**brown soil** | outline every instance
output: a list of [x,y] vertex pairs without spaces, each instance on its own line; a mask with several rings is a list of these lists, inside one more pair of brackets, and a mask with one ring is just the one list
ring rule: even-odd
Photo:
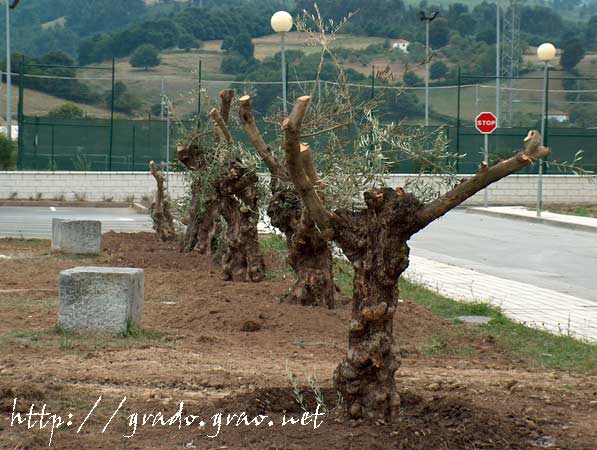
[[[395,322],[403,363],[396,376],[402,402],[393,423],[367,426],[347,420],[335,410],[327,414],[315,425],[280,425],[284,416],[298,418],[304,413],[293,392],[288,374],[295,373],[303,391],[306,410],[316,412],[316,400],[306,381],[306,374],[316,375],[327,407],[332,409],[338,401],[331,385],[331,375],[347,348],[348,304],[335,310],[303,307],[278,302],[291,284],[283,278],[284,268],[280,255],[265,255],[271,277],[261,284],[222,282],[219,269],[210,259],[197,253],[179,254],[174,243],[159,243],[153,234],[126,235],[111,233],[104,236],[104,254],[97,259],[50,256],[48,242],[3,239],[0,245],[0,309],[0,449],[48,448],[51,426],[27,428],[27,424],[10,426],[14,397],[18,398],[16,410],[26,414],[32,402],[50,412],[73,422],[54,432],[53,449],[180,449],[185,448],[272,449],[518,449],[538,448],[597,449],[597,389],[594,377],[531,368],[489,336],[467,336],[454,343],[475,349],[472,354],[427,356],[423,351],[431,336],[449,334],[453,326],[422,306],[402,301]],[[89,264],[141,267],[145,269],[146,293],[142,335],[128,338],[103,338],[62,335],[54,329],[57,309],[57,275],[62,269]],[[167,420],[176,413],[184,400],[182,426],[141,426],[142,414],[162,411]],[[226,414],[246,412],[250,420],[260,413],[268,416],[261,426],[226,424]],[[132,413],[139,413],[137,430],[131,439],[122,438],[132,432],[129,422]],[[206,424],[183,426],[189,414],[200,416]],[[100,396],[101,400],[80,432],[76,431]],[[100,433],[125,396],[126,400],[104,433]],[[224,420],[218,435],[214,420],[221,413]]]

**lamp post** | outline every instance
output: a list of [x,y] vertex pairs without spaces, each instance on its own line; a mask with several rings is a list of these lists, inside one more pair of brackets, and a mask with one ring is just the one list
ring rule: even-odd
[[[545,132],[548,113],[547,97],[548,85],[548,74],[549,68],[548,63],[556,57],[556,49],[554,45],[550,43],[544,43],[537,48],[537,53],[538,59],[544,63],[543,95],[542,106],[541,135],[543,146],[546,142]],[[543,162],[542,158],[539,162],[538,177],[537,200],[536,213],[537,217],[541,217],[542,201],[542,188]]]
[[271,18],[271,26],[273,30],[281,35],[281,53],[282,75],[283,110],[286,115],[288,112],[287,101],[286,76],[287,78],[286,69],[285,44],[286,34],[293,28],[293,20],[291,15],[285,11],[277,11]]
[[426,14],[424,11],[420,11],[419,16],[420,16],[420,20],[426,23],[426,47],[425,70],[425,126],[429,126],[429,85],[430,71],[429,69],[430,55],[429,34],[430,24],[438,15],[440,11],[435,11],[428,16]]
[[496,0],[496,107],[497,127],[501,126],[500,125],[500,118],[501,102],[500,98],[501,92],[501,49],[500,51],[501,43],[501,13],[500,0]]
[[20,0],[6,0],[6,55],[7,77],[6,109],[7,135],[9,140],[12,140],[12,84],[11,51],[10,15],[10,10],[15,9],[18,5]]

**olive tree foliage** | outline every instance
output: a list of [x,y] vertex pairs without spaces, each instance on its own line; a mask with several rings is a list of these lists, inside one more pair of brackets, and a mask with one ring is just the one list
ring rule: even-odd
[[[327,83],[321,99],[317,99],[315,86],[308,94],[315,99],[311,104],[303,121],[301,138],[307,140],[324,134],[324,145],[319,145],[314,154],[314,161],[325,188],[327,206],[332,208],[363,207],[362,192],[373,187],[383,187],[391,169],[408,162],[418,168],[418,174],[407,180],[407,186],[425,199],[431,200],[456,183],[456,162],[461,156],[449,151],[446,131],[440,127],[431,132],[421,126],[404,126],[401,122],[381,120],[385,99],[381,90],[372,98],[369,90],[357,89],[348,82],[342,66],[335,54],[333,45],[336,34],[352,19],[353,13],[339,22],[323,19],[316,4],[313,13],[305,11],[297,22],[297,29],[309,35],[309,45],[318,46],[321,50],[320,68],[326,60],[331,60],[338,69],[338,80],[331,88]],[[379,82],[397,79],[387,68],[374,74]],[[398,91],[395,102],[400,103],[404,91]]]

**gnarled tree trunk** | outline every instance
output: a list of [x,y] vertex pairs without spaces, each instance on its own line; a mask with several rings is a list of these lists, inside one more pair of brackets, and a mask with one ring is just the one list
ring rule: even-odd
[[[265,265],[259,244],[258,233],[259,214],[258,201],[258,177],[256,173],[242,166],[239,161],[230,158],[228,154],[224,153],[220,155],[224,165],[225,169],[215,183],[216,197],[219,209],[227,225],[226,231],[224,235],[225,249],[221,262],[225,280],[260,282],[265,278]],[[231,90],[225,90],[220,93],[222,104],[220,111],[212,109],[209,114],[214,123],[218,139],[224,145],[233,145],[233,140],[228,125],[231,103],[235,93]]]
[[371,422],[391,420],[393,408],[399,401],[395,386],[394,374],[399,366],[399,355],[394,342],[393,323],[398,297],[397,287],[400,276],[408,266],[408,241],[412,235],[489,185],[549,155],[549,149],[542,146],[539,133],[531,130],[524,142],[524,148],[514,156],[491,167],[483,163],[476,175],[462,181],[450,191],[427,205],[423,205],[412,195],[400,189],[375,189],[364,194],[366,208],[356,213],[344,211],[331,212],[327,210],[311,179],[312,168],[306,171],[301,156],[300,128],[311,97],[305,96],[298,99],[292,112],[282,125],[285,130],[285,149],[289,174],[303,202],[324,238],[336,241],[352,263],[355,272],[352,316],[349,328],[349,347],[347,355],[335,371],[334,379],[348,413],[353,418],[362,418]]
[[227,228],[224,237],[226,248],[221,262],[225,280],[258,282],[263,280],[265,273],[265,266],[259,245],[258,232],[259,213],[258,206],[257,186],[258,180],[257,174],[249,171],[237,164],[232,163],[227,173],[221,177],[218,183],[218,192],[221,203],[220,210],[227,224]]
[[367,209],[355,214],[337,212],[339,219],[335,238],[354,267],[354,286],[352,314],[349,329],[349,353],[334,373],[334,381],[346,404],[351,418],[365,418],[372,422],[379,420],[386,421],[391,419],[392,407],[400,403],[395,387],[394,375],[400,364],[399,354],[395,346],[393,335],[393,321],[397,305],[398,295],[397,285],[400,276],[408,266],[409,249],[406,243],[413,231],[417,229],[416,213],[420,207],[414,196],[390,189],[370,191],[365,194]]
[[154,161],[151,161],[149,165],[152,174],[156,181],[157,186],[156,197],[150,208],[150,212],[153,222],[153,226],[160,240],[165,241],[175,240],[176,236],[175,229],[171,212],[169,199],[165,191],[165,178],[158,170]]
[[[191,252],[196,248],[202,253],[210,255],[215,251],[215,239],[219,230],[219,218],[218,202],[214,200],[205,201],[202,197],[204,188],[197,177],[191,185],[191,200],[186,230],[179,247],[181,252]],[[205,165],[203,159],[203,155],[198,145],[193,143],[177,148],[177,159],[191,172],[197,172],[204,169]]]
[[[185,235],[180,245],[180,251],[189,252],[196,248],[203,254],[212,255],[216,250],[215,239],[220,230],[220,221],[219,200],[215,197],[208,199],[204,199],[202,204],[201,192],[205,187],[196,181],[191,186],[192,194],[191,203],[189,209],[189,218]],[[199,171],[205,168],[204,156],[197,143],[192,142],[177,149],[177,156],[179,160],[190,171]],[[231,104],[234,96],[234,90],[222,90],[220,94],[221,99],[220,116],[226,125],[229,120]],[[219,127],[216,131],[216,140],[223,140]]]
[[[321,237],[314,224],[302,206],[301,200],[290,180],[287,170],[273,155],[265,143],[256,125],[250,102],[250,96],[244,96],[240,98],[239,115],[244,129],[253,145],[269,169],[272,178],[270,183],[272,193],[267,210],[272,226],[282,231],[286,238],[288,253],[288,262],[296,276],[295,282],[284,299],[289,302],[309,306],[326,306],[331,309],[335,306],[335,288],[333,276],[333,259],[329,244]],[[309,163],[310,153],[304,154],[305,160]],[[314,178],[314,183],[319,183]]]

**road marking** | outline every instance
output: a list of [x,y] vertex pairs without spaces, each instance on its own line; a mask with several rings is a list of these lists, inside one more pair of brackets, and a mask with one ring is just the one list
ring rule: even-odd
[[50,210],[54,212],[56,211],[56,208],[54,207],[50,207]]

